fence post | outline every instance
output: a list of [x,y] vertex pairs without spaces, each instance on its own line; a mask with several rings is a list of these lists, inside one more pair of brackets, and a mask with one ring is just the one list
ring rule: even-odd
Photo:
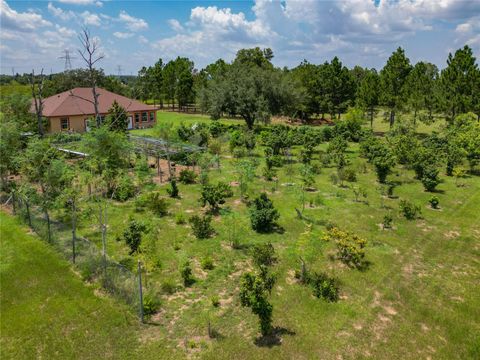
[[76,209],[75,202],[76,201],[72,200],[72,260],[73,264],[75,264],[76,256]]
[[12,211],[13,215],[16,215],[16,200],[15,191],[12,191]]
[[139,259],[138,264],[138,276],[139,296],[139,311],[140,319],[141,323],[144,323],[143,304],[142,282],[141,271],[141,263]]

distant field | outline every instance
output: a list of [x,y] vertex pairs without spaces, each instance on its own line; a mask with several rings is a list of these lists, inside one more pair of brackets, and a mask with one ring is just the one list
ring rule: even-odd
[[0,211],[0,223],[1,331],[1,359],[66,359],[131,358],[137,346],[137,340],[135,336],[136,320],[124,305],[115,302],[109,298],[95,296],[93,289],[88,287],[71,271],[68,263],[64,261],[47,245],[35,236],[27,234],[27,229],[10,216]]
[[[170,123],[178,125],[182,122],[186,124],[203,123],[209,123],[212,121],[209,115],[192,114],[175,112],[157,111],[157,123]],[[380,110],[375,116],[373,124],[373,132],[383,133],[389,131],[389,125],[388,120],[384,117],[383,110]],[[416,132],[425,134],[430,133],[433,131],[439,131],[446,121],[442,118],[437,120],[432,124],[428,125],[420,121],[417,121],[417,125]],[[132,130],[131,133],[136,135],[149,136],[154,136],[154,131],[152,128],[146,129]],[[232,119],[222,118],[217,120],[224,124],[239,124],[243,125],[246,123],[241,119]],[[398,121],[403,121],[407,120],[412,121],[412,114],[403,114],[398,116]],[[370,128],[370,123],[366,122],[363,127]]]
[[27,85],[13,84],[9,84],[7,85],[0,85],[0,95],[2,96],[6,96],[14,94],[31,95],[31,90],[29,86]]

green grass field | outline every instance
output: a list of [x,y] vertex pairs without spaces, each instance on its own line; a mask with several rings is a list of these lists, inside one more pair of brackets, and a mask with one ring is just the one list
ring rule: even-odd
[[94,295],[94,288],[86,286],[78,276],[73,273],[68,263],[60,259],[58,254],[37,237],[27,233],[27,228],[10,216],[0,211],[0,227],[1,327],[1,359],[95,359],[102,358],[115,359],[132,357],[138,345],[138,339],[136,335],[137,321],[125,305],[113,301],[107,297]]
[[[112,358],[135,356],[143,358],[262,359],[428,359],[474,359],[480,357],[480,247],[480,178],[473,176],[456,180],[443,175],[436,195],[440,201],[440,210],[432,210],[427,203],[432,193],[427,193],[411,171],[398,165],[388,179],[397,182],[393,198],[382,197],[372,166],[359,156],[358,144],[349,143],[348,156],[351,168],[356,170],[358,181],[343,187],[331,183],[330,176],[337,169],[325,166],[315,178],[315,191],[307,193],[306,217],[335,223],[340,228],[354,232],[368,241],[366,256],[371,265],[364,272],[348,268],[332,258],[334,246],[320,239],[326,227],[317,225],[311,227],[296,216],[295,209],[302,206],[298,163],[278,169],[278,184],[264,180],[260,175],[263,164],[262,149],[258,147],[252,157],[261,163],[248,192],[251,199],[265,190],[281,214],[278,222],[285,233],[258,234],[250,229],[247,206],[239,200],[239,187],[233,186],[235,195],[223,205],[224,211],[212,220],[217,235],[207,240],[195,240],[188,224],[176,225],[176,218],[180,213],[186,218],[204,211],[199,203],[201,185],[179,185],[181,199],[170,199],[170,213],[165,218],[137,210],[133,199],[124,203],[110,202],[107,252],[116,261],[128,258],[128,249],[124,242],[114,240],[121,236],[131,217],[148,224],[150,231],[144,238],[144,255],[157,260],[157,266],[149,268],[144,290],[157,293],[161,303],[160,312],[152,317],[149,325],[139,327],[125,316],[122,305],[95,297],[46,246],[23,234],[13,220],[2,215],[2,285],[2,349],[11,349],[22,357],[44,348],[44,339],[50,339],[47,355],[89,357],[95,347],[101,348],[107,342]],[[278,333],[277,341],[265,343],[259,338],[257,317],[247,308],[241,308],[238,295],[240,275],[251,268],[250,249],[252,245],[272,241],[280,261],[272,268],[278,279],[272,293],[273,321]],[[336,303],[328,303],[313,296],[310,288],[301,285],[293,278],[294,271],[300,268],[299,255],[303,255],[312,270],[325,271],[338,278],[341,284],[340,300]],[[235,182],[238,165],[225,146],[220,169],[211,169],[209,176],[211,181]],[[79,233],[101,246],[101,236],[94,219],[84,217],[79,224]],[[399,203],[404,198],[421,206],[422,218],[410,221],[400,216]],[[187,258],[191,261],[196,281],[189,289],[183,287],[179,271],[180,264]],[[162,112],[159,121],[209,121],[207,117]],[[80,336],[79,340],[64,349],[59,332]],[[56,295],[58,299],[46,315],[39,315],[37,308]],[[380,225],[386,213],[393,216],[393,229],[383,230]],[[232,232],[238,235],[243,248],[235,250],[228,245]],[[357,203],[351,186],[365,188],[366,198]],[[207,256],[214,260],[214,270],[203,270],[199,264]],[[172,294],[165,293],[160,285],[173,281],[178,289]],[[60,295],[51,292],[55,285],[39,286],[47,280],[65,288]],[[213,340],[207,336],[208,321],[218,336]],[[219,296],[220,307],[211,306],[213,296]],[[166,184],[153,186],[166,196]],[[314,162],[328,145],[320,144]],[[18,299],[27,305],[14,308],[12,303]],[[151,130],[136,130],[135,133],[152,135]],[[10,267],[23,279],[16,282]],[[27,296],[24,284],[32,284]],[[377,119],[375,125],[380,128],[384,125]],[[33,322],[32,315],[43,317]],[[30,271],[36,265],[40,270]]]

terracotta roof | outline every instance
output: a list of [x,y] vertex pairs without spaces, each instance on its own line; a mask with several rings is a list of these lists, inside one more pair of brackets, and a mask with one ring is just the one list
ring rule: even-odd
[[[74,89],[63,92],[44,99],[43,115],[47,117],[83,115],[94,115],[93,95],[91,88],[74,88]],[[101,88],[97,88],[99,108],[99,113],[106,114],[115,100],[128,112],[139,111],[144,111],[155,110],[154,106],[144,104],[136,100],[125,97],[111,92]]]

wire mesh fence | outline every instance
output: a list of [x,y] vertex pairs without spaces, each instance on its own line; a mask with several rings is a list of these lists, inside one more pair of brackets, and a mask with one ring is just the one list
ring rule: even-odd
[[42,239],[47,242],[59,252],[64,258],[73,263],[76,269],[81,275],[84,280],[99,283],[107,293],[131,306],[132,310],[141,312],[139,280],[138,274],[134,273],[124,266],[111,260],[92,242],[85,238],[78,236],[74,236],[71,226],[51,218],[37,206],[33,206],[17,198],[12,198],[12,207],[17,215]]

